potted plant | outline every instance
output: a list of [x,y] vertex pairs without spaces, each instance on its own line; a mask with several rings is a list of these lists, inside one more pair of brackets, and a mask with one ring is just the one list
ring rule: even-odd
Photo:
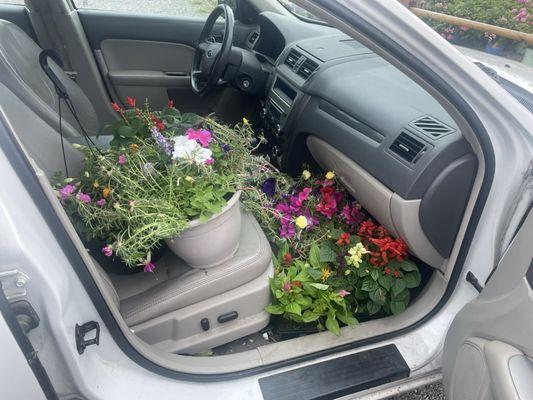
[[155,268],[152,255],[164,242],[193,268],[210,268],[232,257],[239,244],[241,218],[239,201],[240,191],[247,176],[248,160],[252,153],[251,142],[252,130],[246,121],[232,129],[211,119],[205,119],[192,115],[179,113],[171,103],[162,112],[152,112],[147,104],[140,109],[130,97],[127,101],[131,108],[125,110],[113,105],[122,119],[111,127],[114,136],[110,148],[99,152],[90,147],[78,146],[85,154],[84,168],[79,177],[67,181],[58,191],[62,203],[88,239],[98,238],[107,242],[100,251],[107,257],[117,256],[130,267],[141,265],[148,273]]

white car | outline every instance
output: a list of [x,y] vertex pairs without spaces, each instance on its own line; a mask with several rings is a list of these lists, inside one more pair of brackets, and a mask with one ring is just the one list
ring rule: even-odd
[[[290,7],[275,0],[235,0],[206,10],[193,1],[175,2],[180,15],[133,13],[140,3],[133,0],[26,0],[27,7],[0,3],[0,226],[0,335],[0,399],[280,399],[385,398],[443,379],[448,399],[533,399],[533,156],[533,119],[528,85],[502,86],[395,0],[298,0]],[[104,123],[115,119],[110,103],[127,97],[148,98],[156,109],[173,100],[177,108],[204,114],[214,111],[227,122],[253,115],[269,141],[264,151],[291,174],[308,162],[336,171],[350,191],[378,221],[407,243],[426,273],[423,286],[402,314],[373,319],[342,329],[338,336],[326,331],[273,341],[268,334],[270,316],[263,309],[269,303],[270,249],[252,217],[243,218],[242,244],[234,259],[206,272],[173,261],[168,268],[159,264],[158,281],[151,274],[119,275],[104,272],[89,254],[49,184],[53,173],[63,168],[62,144],[72,171],[80,167],[73,144],[97,133]],[[50,62],[48,74],[38,61],[43,48],[55,48],[64,64]],[[168,12],[172,2],[149,2],[154,11]],[[291,14],[295,4],[308,10],[304,16]],[[71,100],[75,114],[64,105],[63,90]]]

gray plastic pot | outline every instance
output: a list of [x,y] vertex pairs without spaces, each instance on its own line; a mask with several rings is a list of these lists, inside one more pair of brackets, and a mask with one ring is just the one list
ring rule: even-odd
[[228,203],[221,212],[213,216],[206,222],[202,223],[198,220],[191,221],[188,228],[181,233],[179,237],[171,238],[166,240],[167,245],[177,256],[181,258],[192,268],[205,269],[215,267],[232,258],[238,249],[241,229],[241,209],[239,201],[241,192],[237,191],[228,202]]

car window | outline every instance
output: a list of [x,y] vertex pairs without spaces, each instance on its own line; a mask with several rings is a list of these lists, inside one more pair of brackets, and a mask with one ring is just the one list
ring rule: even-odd
[[201,17],[209,15],[213,8],[218,4],[218,0],[124,0],[73,0],[74,5],[78,8],[83,9],[91,9],[132,13],[151,14],[162,14],[178,16],[192,16]]
[[25,5],[25,0],[0,0],[0,4],[17,5]]
[[315,21],[320,21],[320,19],[316,16],[310,12],[288,0],[278,0],[285,8],[298,17],[302,18],[306,20]]

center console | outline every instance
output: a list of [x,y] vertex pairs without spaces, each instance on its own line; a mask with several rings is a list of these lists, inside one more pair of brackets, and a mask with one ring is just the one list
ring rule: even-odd
[[263,111],[264,127],[264,135],[270,145],[269,151],[275,164],[279,163],[284,143],[284,137],[283,133],[288,117],[300,92],[285,80],[285,79],[278,75],[275,79],[270,90]]

